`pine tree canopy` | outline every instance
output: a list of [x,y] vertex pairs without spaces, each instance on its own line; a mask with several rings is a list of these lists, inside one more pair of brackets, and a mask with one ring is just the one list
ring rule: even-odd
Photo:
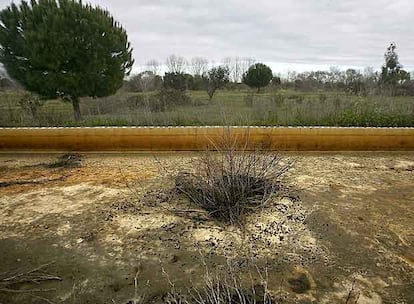
[[257,63],[253,65],[248,69],[248,70],[243,76],[243,83],[244,83],[251,87],[258,88],[258,90],[262,87],[263,87],[267,86],[272,79],[273,77],[272,70],[266,65],[261,63]]
[[0,12],[0,60],[4,65],[10,76],[20,82],[26,89],[46,98],[62,97],[73,101],[85,96],[99,97],[113,94],[122,86],[125,75],[129,74],[133,63],[132,56],[132,49],[127,37],[127,33],[117,21],[106,10],[75,0],[32,0],[29,2],[23,1],[20,5],[12,4]]

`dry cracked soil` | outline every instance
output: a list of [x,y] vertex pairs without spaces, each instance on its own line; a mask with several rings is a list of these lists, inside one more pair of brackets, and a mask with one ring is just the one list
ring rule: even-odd
[[[305,153],[285,155],[295,159],[295,165],[286,178],[286,191],[278,195],[265,207],[246,216],[244,228],[226,226],[214,220],[205,212],[174,191],[173,173],[188,167],[195,154],[85,154],[72,166],[52,166],[59,154],[0,154],[0,275],[23,273],[40,265],[53,262],[46,270],[62,280],[13,286],[15,292],[6,291],[0,283],[0,304],[25,303],[134,303],[137,297],[144,303],[161,303],[172,282],[176,288],[201,284],[207,268],[218,269],[229,262],[241,272],[251,268],[252,262],[260,273],[266,273],[269,293],[281,303],[358,303],[363,304],[386,303],[414,304],[414,152],[400,153]],[[34,288],[46,291],[29,292]]]

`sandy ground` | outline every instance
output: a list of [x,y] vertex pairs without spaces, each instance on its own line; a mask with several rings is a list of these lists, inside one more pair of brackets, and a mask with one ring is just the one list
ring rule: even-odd
[[[57,303],[127,303],[135,295],[134,277],[139,270],[137,293],[148,303],[158,303],[169,287],[168,276],[178,287],[201,283],[205,271],[202,261],[213,270],[229,260],[242,270],[253,261],[257,267],[267,271],[269,292],[286,303],[356,303],[366,304],[383,303],[414,303],[414,153],[308,153],[288,155],[295,159],[295,166],[285,180],[291,187],[284,193],[274,198],[267,207],[247,216],[245,229],[225,226],[212,220],[209,216],[174,191],[174,183],[166,172],[173,173],[188,166],[192,155],[100,154],[83,154],[80,167],[71,168],[50,168],[46,165],[56,161],[57,154],[0,154],[0,182],[36,180],[42,183],[0,187],[0,273],[17,269],[28,269],[53,261],[48,270],[62,277],[62,281],[42,284],[42,288],[52,288],[56,290],[34,295],[25,293],[12,294],[0,292],[0,303],[48,303],[44,298]],[[298,290],[295,281],[304,276],[307,282],[305,290]],[[354,290],[346,302],[353,284]]]

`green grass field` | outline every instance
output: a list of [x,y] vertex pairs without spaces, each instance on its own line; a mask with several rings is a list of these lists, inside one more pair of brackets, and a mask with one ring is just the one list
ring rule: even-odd
[[0,126],[5,127],[30,126],[145,126],[234,125],[287,126],[385,126],[414,127],[414,97],[398,97],[376,96],[361,97],[346,94],[342,92],[303,92],[282,90],[258,94],[254,94],[248,91],[237,91],[223,90],[217,92],[212,101],[208,101],[207,93],[203,91],[192,91],[187,93],[191,98],[191,104],[183,105],[169,105],[165,111],[155,111],[142,103],[151,93],[131,93],[121,92],[113,96],[99,99],[85,98],[81,100],[81,108],[84,119],[80,122],[74,122],[71,104],[56,100],[46,101],[39,110],[36,119],[20,107],[19,101],[24,92],[0,92]]

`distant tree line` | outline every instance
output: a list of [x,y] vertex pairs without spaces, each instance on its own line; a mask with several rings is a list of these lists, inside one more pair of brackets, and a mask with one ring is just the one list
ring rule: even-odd
[[[144,71],[131,77],[125,81],[125,86],[127,90],[138,91],[151,91],[158,90],[162,88],[172,88],[180,90],[207,90],[211,99],[218,87],[219,88],[232,83],[241,83],[244,75],[249,68],[255,63],[255,59],[236,57],[232,58],[230,57],[224,58],[220,65],[216,65],[212,62],[210,63],[206,58],[200,57],[193,57],[190,61],[181,56],[171,55],[166,60],[164,64],[156,60],[149,60],[143,67]],[[162,67],[166,68],[165,74],[161,77]]]
[[[210,101],[213,97],[217,90],[231,85],[243,83],[248,86],[259,90],[267,86],[274,78],[272,71],[269,67],[261,63],[255,63],[254,59],[237,57],[233,58],[228,57],[224,59],[222,64],[210,66],[207,59],[200,57],[195,57],[188,61],[183,57],[172,55],[167,58],[165,63],[166,71],[163,77],[159,75],[162,69],[162,65],[155,60],[151,60],[145,64],[144,71],[131,77],[125,81],[125,89],[131,91],[142,92],[160,90],[175,90],[179,91],[194,90],[205,90],[208,94]],[[278,82],[280,85],[280,78]]]
[[369,95],[387,95],[394,96],[403,95],[414,96],[414,81],[408,71],[404,70],[400,63],[395,44],[391,43],[388,47],[384,55],[384,63],[380,71],[376,71],[371,67],[367,67],[362,71],[354,69],[349,69],[342,71],[336,67],[332,67],[327,71],[316,71],[300,73],[292,72],[288,73],[286,78],[281,79],[281,87],[305,91],[326,90],[341,90],[351,94],[364,96]]
[[414,81],[411,77],[410,73],[403,69],[396,52],[396,45],[392,43],[387,49],[384,55],[385,61],[380,71],[374,71],[374,69],[369,67],[362,71],[354,69],[349,69],[342,71],[337,68],[333,67],[328,71],[316,71],[301,73],[290,72],[285,79],[282,79],[281,86],[285,88],[292,88],[298,90],[308,91],[321,90],[342,90],[348,93],[362,96],[371,95],[392,95],[390,96],[405,95],[414,96]]
[[[237,84],[243,83],[259,90],[269,85],[275,88],[293,89],[303,91],[328,90],[340,90],[352,94],[364,96],[369,95],[389,95],[393,96],[402,95],[414,96],[414,81],[411,77],[410,73],[403,69],[396,52],[396,45],[392,43],[387,49],[384,55],[385,62],[380,71],[376,71],[371,67],[367,67],[363,71],[354,69],[341,70],[336,67],[332,67],[327,71],[314,71],[299,73],[293,71],[283,77],[273,74],[270,68],[262,64],[256,64],[254,59],[237,57],[225,57],[219,67],[222,71],[226,71],[222,78],[222,83],[220,87],[234,88]],[[164,65],[167,70],[164,76],[160,76],[163,65],[154,59],[144,65],[145,71],[130,78],[126,83],[127,90],[135,91],[152,91],[167,87],[183,90],[207,90],[211,81],[211,71],[217,67],[210,68],[208,59],[200,57],[195,57],[187,61],[183,56],[170,55]],[[258,67],[262,69],[260,75],[255,75]]]

